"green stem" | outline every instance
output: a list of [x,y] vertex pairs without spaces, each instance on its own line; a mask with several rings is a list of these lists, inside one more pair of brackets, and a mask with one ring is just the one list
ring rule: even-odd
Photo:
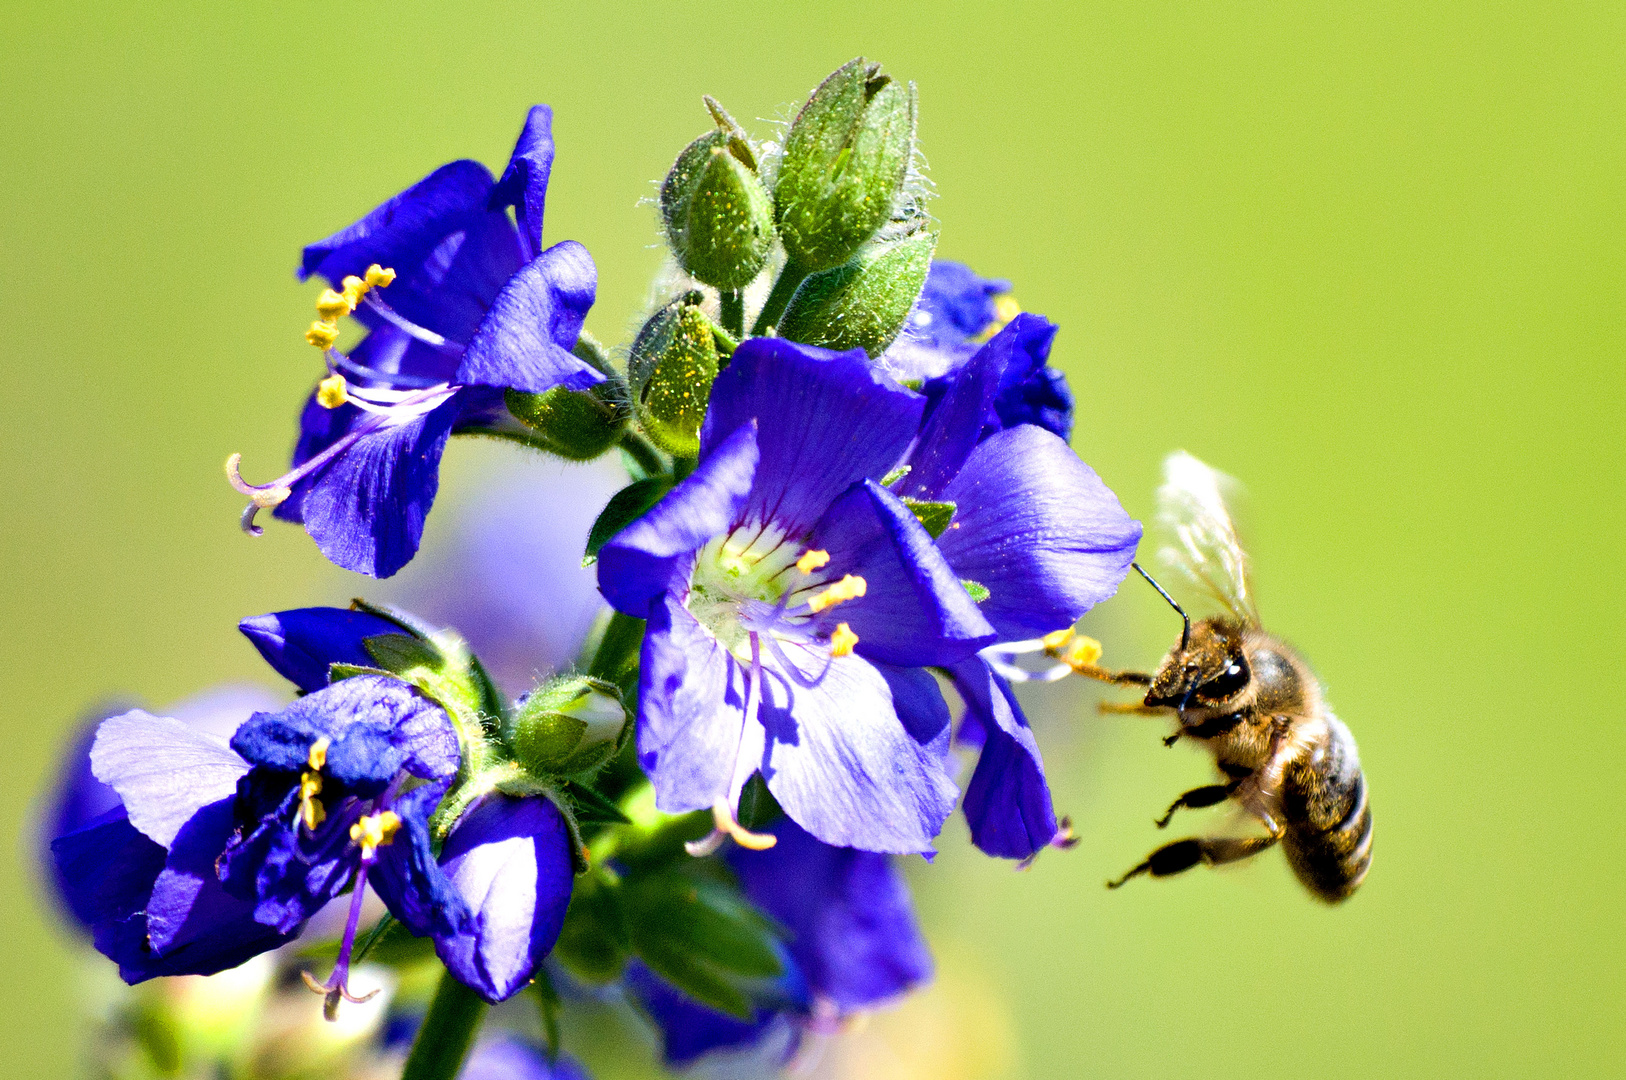
[[658,449],[643,436],[629,429],[621,437],[619,444],[622,448],[644,472],[646,476],[657,476],[667,471],[667,466]]
[[429,1010],[419,1031],[402,1074],[402,1080],[454,1080],[459,1073],[488,1007],[472,990],[460,982],[448,971],[441,978]]
[[769,328],[777,326],[786,308],[803,280],[809,275],[810,271],[791,260],[786,262],[751,331],[753,335],[760,336],[765,334]]
[[722,327],[737,341],[744,334],[744,298],[742,290],[720,290],[720,315]]
[[624,675],[635,663],[642,643],[645,621],[616,611],[608,623],[588,668],[589,676],[619,684]]

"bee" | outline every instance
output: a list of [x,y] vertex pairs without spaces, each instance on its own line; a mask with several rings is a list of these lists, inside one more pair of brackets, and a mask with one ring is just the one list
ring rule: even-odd
[[1146,687],[1142,702],[1102,706],[1105,711],[1173,716],[1179,727],[1164,743],[1198,739],[1212,752],[1222,782],[1184,792],[1155,824],[1165,828],[1178,810],[1235,802],[1264,828],[1264,835],[1237,837],[1190,837],[1164,845],[1107,887],[1115,889],[1137,876],[1167,877],[1202,863],[1213,866],[1246,860],[1280,843],[1296,876],[1316,898],[1334,904],[1349,898],[1364,880],[1371,862],[1372,822],[1366,782],[1351,732],[1331,712],[1315,674],[1290,647],[1263,629],[1253,602],[1246,558],[1221,491],[1228,478],[1183,451],[1166,460],[1164,485],[1158,491],[1159,521],[1172,540],[1159,554],[1225,608],[1225,614],[1194,621],[1138,563],[1133,566],[1185,620],[1181,638],[1154,673],[1105,671],[1091,663],[1072,663],[1073,671],[1111,683]]

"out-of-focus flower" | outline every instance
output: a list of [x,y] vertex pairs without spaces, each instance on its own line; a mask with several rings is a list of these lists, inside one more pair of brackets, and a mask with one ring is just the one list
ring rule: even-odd
[[[237,474],[237,458],[227,462],[234,486],[251,498],[243,522],[252,532],[255,512],[274,506],[276,517],[303,524],[325,556],[344,568],[377,577],[390,577],[413,557],[438,487],[438,468],[445,442],[451,433],[516,423],[506,414],[502,391],[584,390],[604,380],[602,372],[572,352],[596,292],[596,269],[585,248],[572,241],[541,248],[544,203],[554,153],[550,108],[539,105],[530,111],[506,170],[496,181],[481,163],[462,159],[444,166],[339,232],[304,249],[299,275],[320,275],[330,281],[307,339],[323,350],[329,370],[304,408],[292,471],[264,485],[245,484]],[[348,355],[333,349],[339,316],[352,313],[370,332]]]
[[925,401],[874,370],[861,351],[838,354],[765,337],[743,342],[713,389],[697,471],[600,551],[599,585],[612,606],[648,621],[641,658],[639,754],[664,811],[710,808],[731,817],[741,789],[757,771],[793,821],[828,843],[892,852],[927,852],[957,794],[945,765],[948,712],[925,666],[955,664],[996,637],[912,510],[879,482],[903,457],[917,431]]
[[668,1065],[683,1066],[712,1051],[752,1048],[785,1060],[794,1053],[805,1034],[824,1034],[839,1030],[850,1017],[893,1001],[931,979],[933,963],[917,923],[907,889],[890,856],[824,844],[787,819],[770,829],[779,842],[767,850],[731,849],[728,859],[747,897],[787,931],[786,950],[806,996],[762,1002],[750,1022],[734,1019],[694,1002],[638,964],[628,972],[629,988],[659,1029]]

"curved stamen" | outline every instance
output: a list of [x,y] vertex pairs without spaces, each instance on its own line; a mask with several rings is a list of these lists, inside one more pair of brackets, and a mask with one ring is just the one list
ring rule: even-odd
[[420,326],[396,312],[388,303],[379,298],[373,293],[369,293],[361,301],[382,318],[415,339],[449,356],[460,357],[468,346],[455,342],[439,334]]
[[[343,371],[358,378],[366,379],[401,387],[428,388],[443,384],[446,380],[425,376],[415,376],[403,373],[384,372],[359,363],[335,349],[328,349],[325,354],[330,372],[338,373]],[[352,393],[356,389],[370,390],[376,388],[352,388]]]

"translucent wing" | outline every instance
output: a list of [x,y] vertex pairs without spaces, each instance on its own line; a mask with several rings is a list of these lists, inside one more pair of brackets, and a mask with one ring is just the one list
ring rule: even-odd
[[1189,578],[1200,589],[1223,605],[1232,614],[1250,625],[1259,625],[1248,578],[1247,557],[1239,542],[1223,493],[1236,487],[1236,481],[1181,450],[1166,458],[1165,481],[1158,491],[1158,523],[1165,545],[1158,550],[1160,559]]

